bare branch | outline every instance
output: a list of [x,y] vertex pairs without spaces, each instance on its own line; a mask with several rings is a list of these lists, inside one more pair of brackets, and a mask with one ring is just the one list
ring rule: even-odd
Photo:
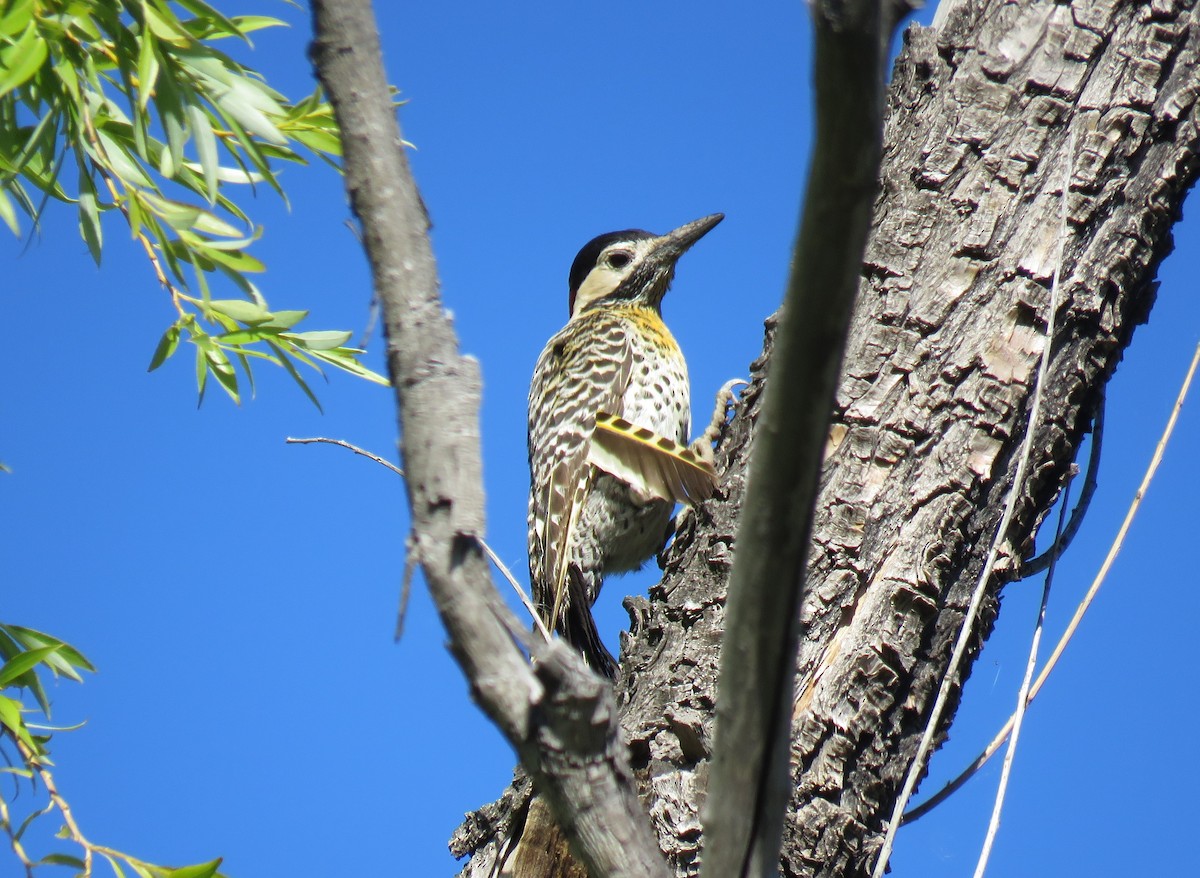
[[1080,496],[1063,532],[1044,553],[1023,563],[1016,578],[1023,579],[1033,576],[1050,567],[1069,547],[1083,522],[1098,484],[1098,472],[1102,457],[1104,425],[1104,415],[1106,400],[1104,386],[1101,386],[1093,418],[1092,435],[1089,453],[1089,462]]
[[[545,640],[549,641],[551,636],[526,591],[517,581],[509,568],[487,542],[481,538],[480,544],[492,563],[514,590]],[[308,444],[321,443],[330,444],[345,448],[357,454],[368,458],[390,470],[399,476],[404,477],[404,471],[382,457],[346,441],[324,437],[310,437],[306,438],[286,437],[285,444]],[[407,604],[407,598],[411,581],[411,566],[406,564],[402,592],[400,617],[397,626],[395,638],[399,640],[403,625],[404,608]]]
[[701,874],[707,878],[777,874],[784,811],[790,790],[789,743],[800,607],[818,478],[877,188],[884,88],[882,67],[887,33],[883,5],[875,0],[814,4],[817,113],[815,145],[801,222],[736,543],[720,669],[712,780],[705,816],[705,851]]
[[375,454],[343,440],[334,439],[325,437],[314,437],[304,438],[286,437],[285,444],[304,444],[323,443],[335,445],[350,450],[359,455],[366,457],[391,470],[399,476],[404,477],[404,471],[393,463]]
[[397,398],[417,554],[451,637],[453,651],[476,687],[476,697],[509,737],[523,738],[528,730],[523,708],[534,687],[526,662],[490,609],[496,600],[477,538],[484,530],[484,510],[478,432],[479,378],[477,363],[459,355],[456,338],[440,302],[435,264],[427,234],[428,219],[403,154],[400,134],[379,60],[378,37],[369,2],[314,3],[314,64],[331,100],[344,137],[346,185],[354,212],[359,219],[388,333],[388,362]]
[[436,269],[428,235],[429,221],[403,152],[401,134],[382,66],[378,34],[369,0],[315,0],[312,58],[342,131],[347,192],[362,230],[388,342],[388,363],[396,398],[416,555],[449,636],[450,648],[466,674],[476,700],[513,745],[595,878],[666,875],[666,868],[633,785],[619,737],[611,689],[588,672],[574,652],[554,642],[539,650],[532,669],[515,641],[520,627],[492,585],[481,540],[485,527],[478,417],[481,381],[477,362],[459,354],[456,336],[440,301]]

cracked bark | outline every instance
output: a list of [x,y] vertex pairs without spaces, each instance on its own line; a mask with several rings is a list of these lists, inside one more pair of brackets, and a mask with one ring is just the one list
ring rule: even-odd
[[[909,28],[889,92],[880,189],[835,410],[815,520],[792,724],[793,780],[780,867],[785,876],[867,876],[887,819],[920,736],[1017,464],[1013,456],[1025,431],[1036,361],[1043,348],[1064,164],[1072,164],[1060,311],[1050,349],[1050,377],[1031,467],[961,677],[965,677],[996,617],[998,592],[1030,549],[1037,528],[1063,483],[1103,386],[1154,300],[1156,267],[1171,248],[1170,228],[1197,173],[1200,16],[1194,2],[1012,2],[964,0],[939,8],[936,29]],[[717,457],[724,476],[720,493],[690,516],[676,538],[663,581],[645,599],[630,599],[631,632],[624,643],[618,699],[641,794],[676,875],[697,875],[704,841],[699,817],[708,781],[717,670],[734,540],[776,323],[770,318],[763,353]],[[510,792],[482,819],[455,835],[456,853],[479,852],[463,873],[482,876],[499,827],[508,826]],[[1076,155],[1067,156],[1068,129],[1076,134]]]

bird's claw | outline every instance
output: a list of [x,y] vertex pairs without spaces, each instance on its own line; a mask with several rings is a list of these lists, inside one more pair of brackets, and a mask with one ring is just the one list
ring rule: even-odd
[[[717,442],[728,419],[728,410],[736,401],[734,389],[740,385],[748,386],[749,382],[739,378],[727,381],[719,390],[716,395],[716,400],[712,416],[709,424],[699,439],[693,443],[692,450],[712,461],[712,445]],[[701,446],[707,450],[707,454],[701,450]]]

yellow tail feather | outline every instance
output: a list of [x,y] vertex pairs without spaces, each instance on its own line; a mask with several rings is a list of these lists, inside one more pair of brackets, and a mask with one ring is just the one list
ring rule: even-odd
[[712,463],[690,449],[649,429],[608,413],[598,412],[588,456],[589,462],[625,482],[646,499],[655,498],[693,505],[711,496],[716,489],[717,477]]

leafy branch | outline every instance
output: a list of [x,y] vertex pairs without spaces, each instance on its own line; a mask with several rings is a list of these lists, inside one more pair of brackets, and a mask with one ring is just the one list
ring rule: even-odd
[[[330,365],[381,384],[387,381],[360,363],[361,350],[346,346],[350,333],[294,330],[306,311],[271,311],[251,277],[265,268],[248,250],[261,232],[229,193],[230,186],[265,184],[286,199],[276,173],[280,162],[307,164],[303,151],[334,164],[341,154],[340,137],[330,108],[318,91],[294,104],[268,86],[262,76],[213,46],[230,38],[252,45],[248,34],[285,23],[265,16],[226,16],[200,0],[11,0],[0,5],[0,219],[19,236],[22,213],[36,228],[49,200],[76,205],[80,234],[99,265],[104,245],[102,215],[116,211],[141,246],[178,315],[154,352],[152,370],[175,352],[180,339],[195,345],[197,385],[202,399],[210,377],[236,402],[242,393],[235,359],[252,391],[251,358],[263,359],[283,367],[315,404],[316,399],[296,365]],[[219,275],[232,283],[245,299],[213,301],[209,280]],[[74,170],[75,187],[65,183]]]
[[[50,769],[49,746],[51,732],[65,730],[28,721],[27,715],[40,713],[48,722],[51,710],[39,670],[82,682],[81,672],[96,670],[76,648],[47,634],[20,626],[0,624],[0,743],[0,752],[15,748],[17,758],[4,751],[7,767],[2,771],[44,789],[49,803],[31,810],[18,824],[14,823],[10,801],[0,794],[0,826],[28,878],[41,866],[66,866],[75,868],[80,878],[91,878],[96,857],[104,858],[117,878],[125,878],[125,867],[141,878],[221,878],[219,860],[183,867],[163,867],[88,840],[78,825],[69,804],[59,790]],[[24,845],[26,831],[40,818],[57,810],[64,824],[57,835],[77,845],[83,856],[60,852],[51,852],[34,861]],[[18,696],[24,692],[32,697],[33,705]]]

